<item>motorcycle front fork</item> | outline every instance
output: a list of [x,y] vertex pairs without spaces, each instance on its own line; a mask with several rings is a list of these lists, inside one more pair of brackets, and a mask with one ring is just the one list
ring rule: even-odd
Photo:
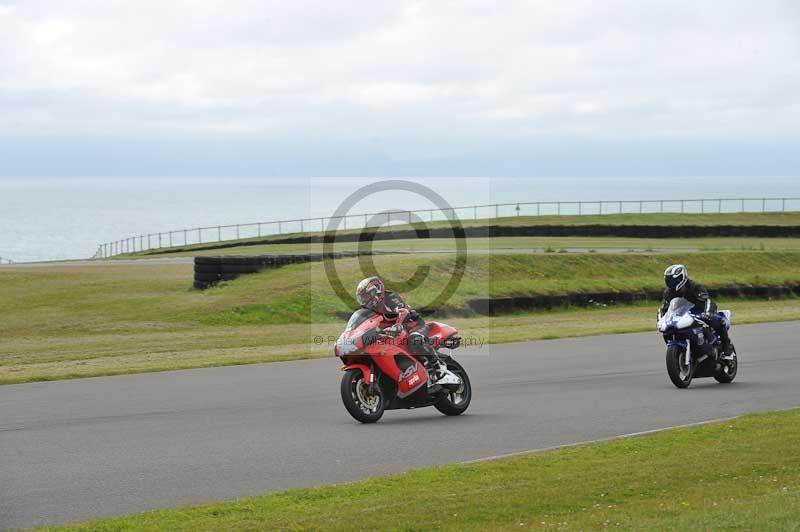
[[371,381],[368,386],[368,393],[371,395],[376,395],[378,392],[378,377],[376,373],[376,368],[373,362],[370,365]]

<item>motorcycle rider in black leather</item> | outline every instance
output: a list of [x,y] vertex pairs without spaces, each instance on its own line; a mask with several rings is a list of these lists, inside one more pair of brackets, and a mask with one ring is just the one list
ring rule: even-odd
[[436,351],[430,344],[428,336],[428,328],[421,316],[414,310],[410,308],[398,293],[386,290],[380,278],[374,276],[363,280],[357,285],[356,296],[358,302],[363,308],[382,315],[385,321],[396,324],[377,332],[391,336],[399,334],[402,327],[409,331],[408,344],[409,351],[423,362],[431,374],[434,382],[443,376],[446,370],[446,366],[440,359]]
[[685,266],[678,263],[667,268],[664,273],[666,287],[663,293],[663,301],[659,311],[659,317],[667,310],[672,299],[678,297],[684,298],[694,304],[692,312],[696,314],[700,314],[700,318],[711,326],[715,333],[720,337],[723,356],[730,356],[732,350],[731,343],[727,328],[722,318],[718,313],[717,304],[713,301],[708,292],[701,284],[690,279]]

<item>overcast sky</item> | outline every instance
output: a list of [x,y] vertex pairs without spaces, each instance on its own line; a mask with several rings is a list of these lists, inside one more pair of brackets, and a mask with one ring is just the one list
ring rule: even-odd
[[112,1],[0,0],[0,175],[220,175],[799,175],[800,159],[800,2],[793,0],[719,1],[464,1],[460,2],[232,1]]

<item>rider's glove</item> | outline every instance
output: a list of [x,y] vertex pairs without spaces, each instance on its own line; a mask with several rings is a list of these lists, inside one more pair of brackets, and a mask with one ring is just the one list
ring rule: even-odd
[[706,312],[702,312],[704,313],[701,313],[700,318],[704,321],[708,322],[711,321],[711,314]]
[[405,322],[410,314],[410,310],[406,308],[402,308],[397,311],[397,314],[396,323],[400,324],[405,323]]
[[403,329],[402,325],[398,324],[394,325],[386,328],[381,331],[384,335],[395,337],[401,333]]

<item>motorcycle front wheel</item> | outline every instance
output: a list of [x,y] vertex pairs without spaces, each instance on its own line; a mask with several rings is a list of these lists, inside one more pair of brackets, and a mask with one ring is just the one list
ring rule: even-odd
[[669,345],[666,354],[666,366],[669,377],[673,384],[678,388],[687,388],[692,381],[694,369],[694,363],[690,360],[687,366],[685,358],[686,350],[677,345]]
[[469,406],[471,399],[471,385],[467,374],[461,365],[451,358],[446,361],[447,369],[460,377],[462,381],[461,385],[440,398],[433,406],[442,413],[449,416],[456,416],[465,412]]
[[369,386],[364,379],[361,370],[357,369],[350,369],[343,374],[340,390],[343,403],[346,409],[351,416],[358,421],[364,423],[375,423],[381,418],[385,410],[385,401],[383,393],[379,386],[376,386],[374,394],[369,392]]

